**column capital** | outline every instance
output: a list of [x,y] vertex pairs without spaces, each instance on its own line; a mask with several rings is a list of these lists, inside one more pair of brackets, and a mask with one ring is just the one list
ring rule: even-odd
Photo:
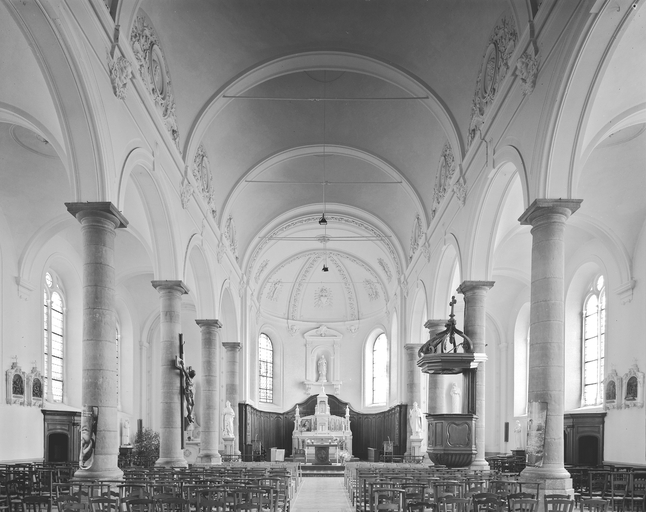
[[473,280],[471,281],[463,281],[459,286],[457,290],[460,294],[466,295],[471,292],[475,292],[482,291],[486,292],[495,285],[495,281],[479,281]]
[[128,221],[112,202],[79,202],[71,203],[65,203],[65,204],[69,213],[71,214],[80,221],[87,217],[94,216],[102,217],[115,223],[115,228],[124,228],[128,226]]
[[195,320],[196,324],[200,327],[206,326],[207,327],[214,327],[218,329],[222,328],[222,324],[219,320],[215,319],[199,319]]
[[518,220],[523,225],[532,225],[544,215],[555,214],[563,216],[563,221],[567,220],[569,216],[578,210],[583,200],[579,199],[553,199],[539,198],[534,200],[527,210],[521,216]]
[[240,350],[241,350],[241,343],[239,342],[222,342],[222,345],[227,351],[231,351],[236,352]]
[[404,345],[405,350],[410,351],[408,352],[413,352],[417,353],[417,352],[422,345],[423,344],[415,343],[409,343]]
[[189,290],[185,284],[180,280],[152,280],[151,283],[153,287],[159,291],[168,290],[173,290],[178,291],[182,294],[186,294],[189,293]]
[[425,322],[424,327],[430,331],[435,331],[431,335],[437,334],[439,332],[446,326],[447,320],[445,319],[430,319]]

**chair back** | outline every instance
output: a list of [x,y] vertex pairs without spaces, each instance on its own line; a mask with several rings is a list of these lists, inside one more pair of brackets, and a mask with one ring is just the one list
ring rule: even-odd
[[569,495],[545,495],[544,500],[545,508],[545,512],[572,512],[574,507],[574,500],[569,497]]
[[496,494],[492,493],[479,493],[472,496],[473,512],[500,512],[503,510],[505,502]]
[[95,498],[90,498],[90,504],[91,512],[119,512],[119,503],[116,498],[104,497],[99,497]]
[[606,512],[608,505],[608,501],[604,499],[598,499],[592,498],[594,499],[585,499],[581,501],[581,512]]
[[124,501],[126,510],[128,512],[157,512],[158,509],[155,500],[148,498],[132,498]]
[[437,503],[438,511],[441,512],[469,512],[470,508],[470,500],[466,498],[461,498],[448,496],[443,498]]
[[48,496],[34,495],[32,496],[27,496],[22,499],[23,512],[51,512],[51,498]]

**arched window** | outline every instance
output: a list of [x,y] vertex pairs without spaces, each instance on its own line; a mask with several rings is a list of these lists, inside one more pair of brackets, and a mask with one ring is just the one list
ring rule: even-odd
[[46,400],[53,402],[63,402],[64,352],[64,330],[65,326],[64,309],[64,298],[58,277],[53,272],[46,272],[45,276],[43,301],[44,324],[43,347],[43,372]]
[[266,334],[262,333],[259,338],[258,354],[259,362],[259,401],[265,403],[273,403],[273,345],[270,338]]
[[604,276],[597,276],[590,287],[590,291],[585,300],[583,308],[583,406],[600,405],[603,400],[604,358],[605,352],[605,306],[606,302]]
[[377,405],[383,405],[387,404],[389,383],[388,366],[389,357],[388,356],[388,341],[385,333],[381,333],[375,340],[372,347],[372,404]]

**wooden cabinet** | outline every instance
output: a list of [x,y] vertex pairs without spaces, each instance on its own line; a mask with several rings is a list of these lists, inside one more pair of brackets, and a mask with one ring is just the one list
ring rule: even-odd
[[44,462],[49,463],[78,463],[80,450],[80,431],[81,411],[61,411],[42,409],[44,421]]

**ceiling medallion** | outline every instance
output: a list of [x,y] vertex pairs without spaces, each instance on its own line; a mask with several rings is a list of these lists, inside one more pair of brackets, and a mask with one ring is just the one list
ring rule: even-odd
[[145,85],[177,149],[181,154],[179,135],[175,109],[175,103],[171,85],[170,73],[157,37],[151,23],[144,12],[140,9],[131,32],[130,43],[137,62],[138,73]]
[[514,51],[518,36],[514,21],[510,14],[505,14],[497,23],[490,37],[477,81],[471,111],[471,118],[467,136],[467,146],[471,145],[482,125],[490,107],[493,102],[500,87],[508,72],[510,65],[509,61]]

